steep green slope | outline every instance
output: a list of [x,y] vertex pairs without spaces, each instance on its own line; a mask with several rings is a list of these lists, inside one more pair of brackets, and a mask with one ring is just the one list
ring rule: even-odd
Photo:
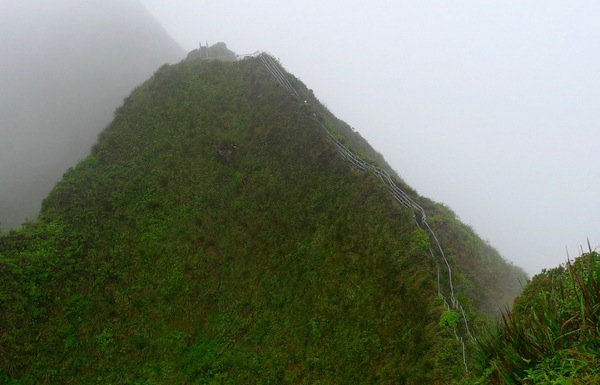
[[130,91],[144,81],[162,64],[179,62],[186,53],[165,31],[149,12],[136,0],[111,0],[95,1],[59,0],[55,1],[38,1],[0,2],[0,51],[3,57],[0,77],[0,229],[6,230],[19,226],[28,218],[33,219],[38,215],[41,203],[66,169],[74,165],[88,154],[102,128],[110,123],[112,113]]
[[[450,328],[440,321],[446,310],[437,295],[437,269],[426,234],[417,225],[412,212],[398,204],[373,174],[354,170],[339,155],[315,117],[369,160],[381,158],[358,136],[324,109],[296,79],[290,78],[308,104],[293,98],[275,81],[256,57],[234,62],[189,60],[174,66],[163,66],[116,110],[114,122],[101,134],[90,156],[66,174],[44,202],[39,221],[0,236],[0,380],[68,384],[95,383],[340,383],[442,383],[464,375],[461,347]],[[431,225],[439,227],[460,264],[490,264],[469,259],[493,259],[494,272],[456,273],[457,291],[467,289],[462,303],[482,307],[482,292],[497,291],[508,298],[512,293],[488,278],[505,274],[511,268],[491,251],[484,257],[476,252],[486,249],[473,233],[460,227],[443,207],[424,201],[436,211]],[[467,305],[467,312],[476,318],[475,308]],[[469,277],[482,273],[481,282]]]

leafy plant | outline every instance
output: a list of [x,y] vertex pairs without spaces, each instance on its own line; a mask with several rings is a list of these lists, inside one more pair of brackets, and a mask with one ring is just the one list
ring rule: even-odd
[[501,324],[497,330],[486,339],[481,339],[481,357],[482,365],[487,368],[487,379],[496,383],[514,384],[519,383],[545,384],[580,383],[595,383],[600,377],[598,348],[600,340],[600,255],[595,252],[588,252],[575,260],[577,261],[540,273],[528,284],[523,293],[515,302],[514,310],[503,314]]

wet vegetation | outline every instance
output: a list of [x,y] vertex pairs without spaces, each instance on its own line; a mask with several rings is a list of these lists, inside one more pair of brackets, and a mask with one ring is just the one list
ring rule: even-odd
[[[429,239],[417,225],[412,212],[398,204],[374,175],[357,171],[344,162],[312,117],[323,120],[343,140],[365,157],[387,167],[362,138],[323,107],[303,84],[289,76],[307,103],[289,96],[254,57],[232,62],[189,60],[173,66],[165,65],[126,99],[88,157],[67,172],[44,201],[39,219],[0,236],[0,383],[19,384],[176,384],[417,384],[468,381],[474,373],[465,374],[462,349],[453,332],[457,319],[438,296],[436,261],[431,258]],[[517,278],[524,280],[524,272],[511,265],[444,206],[422,198],[405,186],[430,214],[430,220],[455,267],[455,287],[473,325],[483,325],[520,291]],[[466,356],[470,366],[474,349],[471,345]]]
[[513,311],[504,313],[496,330],[481,338],[480,355],[480,364],[484,373],[480,381],[483,384],[597,384],[600,380],[600,254],[590,251],[572,262],[543,272],[535,276],[515,303]]

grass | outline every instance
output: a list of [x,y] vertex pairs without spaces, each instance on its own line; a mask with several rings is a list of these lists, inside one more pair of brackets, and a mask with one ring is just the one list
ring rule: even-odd
[[575,260],[553,269],[547,270],[536,276],[526,287],[521,297],[516,300],[514,310],[503,314],[502,321],[497,331],[483,341],[481,348],[482,364],[487,370],[488,380],[494,383],[511,384],[525,383],[532,384],[579,384],[596,383],[600,378],[600,355],[598,354],[600,346],[600,254],[591,251]]

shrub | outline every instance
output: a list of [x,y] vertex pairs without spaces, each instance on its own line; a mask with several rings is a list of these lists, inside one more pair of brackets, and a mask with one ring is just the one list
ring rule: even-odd
[[563,266],[545,271],[534,277],[522,294],[515,302],[514,310],[505,312],[496,331],[480,339],[480,362],[486,372],[481,380],[490,383],[515,384],[521,383],[540,384],[580,384],[595,383],[600,377],[598,348],[600,347],[600,255],[595,252],[590,252]]

